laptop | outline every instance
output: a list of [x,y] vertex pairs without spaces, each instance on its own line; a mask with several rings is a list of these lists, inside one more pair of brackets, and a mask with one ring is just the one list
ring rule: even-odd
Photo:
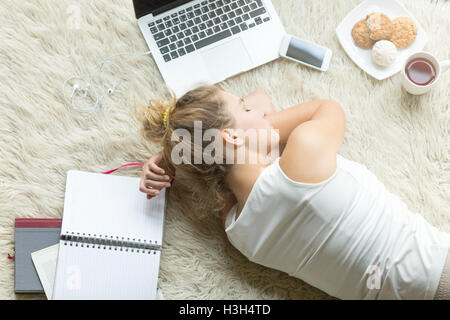
[[166,84],[179,97],[188,91],[202,84],[215,84],[221,81],[279,58],[279,50],[285,31],[283,26],[270,0],[137,0],[133,0],[135,12],[138,24]]

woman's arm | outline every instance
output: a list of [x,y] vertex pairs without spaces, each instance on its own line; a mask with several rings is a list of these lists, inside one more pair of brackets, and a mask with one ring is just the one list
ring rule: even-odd
[[280,134],[280,144],[285,145],[291,132],[299,125],[304,122],[311,120],[314,113],[324,104],[329,102],[331,100],[314,100],[293,106],[288,109],[276,112],[269,96],[263,91],[258,90],[253,92],[244,98],[245,103],[250,107],[256,108],[264,111],[266,117],[275,129],[278,129]]
[[267,116],[267,118],[270,122],[274,128],[279,130],[280,138],[280,144],[286,144],[291,133],[296,127],[305,122],[311,120],[316,111],[325,104],[329,103],[330,100],[314,100],[293,106],[285,110],[273,113]]
[[[307,183],[317,183],[327,179],[336,171],[336,154],[341,146],[344,138],[345,130],[345,115],[341,107],[337,102],[330,100],[321,100],[309,104],[309,109],[306,115],[302,115],[306,120],[293,128],[288,128],[283,131],[283,135],[287,135],[289,129],[291,130],[283,155],[279,163],[280,167],[289,178],[295,181]],[[295,126],[295,121],[285,119],[285,125]]]

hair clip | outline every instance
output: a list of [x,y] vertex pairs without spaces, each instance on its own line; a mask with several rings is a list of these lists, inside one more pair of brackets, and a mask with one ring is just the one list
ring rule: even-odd
[[164,111],[162,117],[163,115],[163,122],[166,127],[167,123],[167,120],[170,109],[170,107],[166,107],[166,109]]

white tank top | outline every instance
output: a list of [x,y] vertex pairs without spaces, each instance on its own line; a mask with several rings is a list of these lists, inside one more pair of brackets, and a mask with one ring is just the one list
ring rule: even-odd
[[434,299],[450,244],[450,234],[440,231],[429,223],[419,214],[411,212],[399,198],[388,191],[382,183],[365,166],[337,155],[337,169],[330,178],[320,183],[312,184],[297,182],[287,177],[279,165],[280,157],[263,170],[257,179],[237,220],[235,220],[237,204],[230,210],[226,219],[226,234],[231,244],[251,261],[289,274],[302,280],[332,296],[343,299]]

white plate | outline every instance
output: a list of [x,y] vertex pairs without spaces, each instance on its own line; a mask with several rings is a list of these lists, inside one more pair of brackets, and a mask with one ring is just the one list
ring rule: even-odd
[[[362,3],[351,11],[346,16],[336,29],[337,36],[342,46],[354,63],[367,73],[378,80],[382,80],[390,77],[400,71],[405,60],[411,55],[422,50],[428,40],[426,33],[420,24],[404,6],[394,0],[367,0]],[[351,32],[353,26],[367,15],[374,12],[384,12],[390,19],[394,19],[398,17],[408,17],[414,21],[418,29],[418,33],[415,42],[407,48],[398,49],[398,55],[394,64],[385,68],[379,67],[371,59],[372,52],[371,48],[366,50],[355,45]]]

